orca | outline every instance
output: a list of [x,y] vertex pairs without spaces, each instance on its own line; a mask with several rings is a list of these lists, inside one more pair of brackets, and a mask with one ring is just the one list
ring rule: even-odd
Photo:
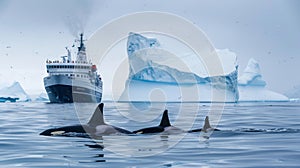
[[165,110],[163,113],[163,115],[160,124],[157,126],[145,128],[134,131],[132,132],[136,134],[142,134],[159,133],[172,134],[185,132],[183,130],[173,126],[170,123],[168,115],[168,110]]
[[197,129],[186,131],[171,125],[169,119],[168,114],[168,110],[163,111],[163,115],[160,123],[158,126],[150,127],[145,128],[134,131],[133,132],[133,133],[138,134],[152,134],[156,133],[171,134],[177,134],[187,132],[187,133],[200,132],[219,131],[218,129],[214,128],[211,127],[208,116],[206,116],[204,125],[201,129]]
[[90,136],[95,137],[93,136],[98,136],[116,134],[131,134],[133,133],[129,131],[118,127],[106,124],[104,120],[103,114],[103,110],[104,104],[100,103],[94,112],[88,123],[84,125],[78,125],[68,126],[56,128],[48,129],[40,133],[40,135],[51,136],[59,135],[66,136],[71,136],[75,134],[77,136],[84,136],[82,137]]
[[220,131],[220,130],[216,128],[212,128],[209,121],[209,117],[207,116],[206,115],[205,120],[203,127],[199,129],[190,130],[188,131],[189,133],[196,132],[205,132],[205,133],[213,131]]

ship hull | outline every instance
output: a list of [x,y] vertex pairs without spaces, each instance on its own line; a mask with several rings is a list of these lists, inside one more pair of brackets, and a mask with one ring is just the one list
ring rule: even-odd
[[44,81],[45,89],[48,95],[49,99],[51,103],[65,103],[82,102],[93,103],[97,103],[101,102],[102,96],[102,90],[94,86],[87,82],[84,85],[84,81],[77,81],[68,77],[62,76],[56,75],[58,76],[53,76],[44,78]]

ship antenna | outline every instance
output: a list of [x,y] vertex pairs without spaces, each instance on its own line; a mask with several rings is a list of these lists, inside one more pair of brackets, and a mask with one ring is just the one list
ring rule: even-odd
[[67,48],[69,47],[65,47],[67,51],[68,55],[67,54],[68,58],[68,62],[71,62],[71,53],[69,49]]

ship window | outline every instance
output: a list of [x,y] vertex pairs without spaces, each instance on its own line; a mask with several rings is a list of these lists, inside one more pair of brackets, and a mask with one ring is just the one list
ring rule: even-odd
[[77,73],[77,77],[81,77],[78,75]]

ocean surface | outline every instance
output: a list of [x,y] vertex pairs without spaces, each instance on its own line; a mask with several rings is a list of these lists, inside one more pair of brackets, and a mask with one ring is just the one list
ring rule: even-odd
[[95,104],[60,104],[38,103],[0,103],[0,167],[81,167],[160,167],[164,168],[173,167],[300,167],[300,102],[280,102],[246,103],[218,105],[195,103],[171,103],[165,104],[155,103],[151,104],[145,103],[130,104],[126,103],[105,102],[104,116],[107,123],[133,131],[144,127],[155,126],[159,124],[164,107],[168,109],[171,123],[176,126],[185,130],[193,129],[202,127],[204,118],[208,113],[212,115],[216,114],[221,117],[217,127],[220,131],[215,131],[211,134],[197,133],[185,133],[173,135],[115,135],[99,137],[94,139],[73,136],[68,137],[58,136],[51,137],[38,135],[45,129],[87,122],[94,109]]

